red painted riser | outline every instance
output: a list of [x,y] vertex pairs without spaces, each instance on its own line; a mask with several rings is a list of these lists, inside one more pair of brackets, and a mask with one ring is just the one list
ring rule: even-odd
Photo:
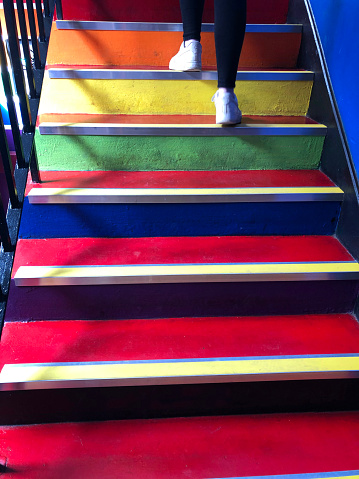
[[32,188],[151,188],[203,188],[256,187],[320,187],[333,186],[331,180],[318,170],[267,170],[263,171],[251,170],[237,171],[155,171],[151,172],[103,171],[46,171],[41,173],[41,183],[32,183],[29,174],[26,191],[26,195]]
[[21,265],[57,265],[104,265],[137,264],[179,264],[184,263],[283,262],[338,261],[353,261],[352,257],[346,250],[335,238],[326,236],[264,237],[251,237],[247,236],[229,237],[210,237],[124,238],[96,238],[36,239],[28,240],[22,239],[18,241],[13,270],[13,275]]
[[70,479],[74,478],[101,479],[180,479],[218,478],[303,473],[311,473],[359,469],[359,413],[299,414],[183,418],[148,420],[58,424],[21,427],[2,427],[0,431],[2,455],[6,457],[8,470],[5,476],[12,479]]
[[2,333],[0,348],[0,368],[7,363],[107,361],[234,357],[321,354],[342,354],[359,353],[359,324],[351,315],[305,315],[303,316],[287,316],[196,318],[109,321],[50,321],[23,323],[6,323]]
[[[181,22],[181,18],[179,4],[179,0],[139,0],[134,4],[133,0],[105,0],[101,1],[95,0],[62,0],[64,20],[112,21],[131,22],[141,21],[146,22]],[[288,0],[247,0],[247,23],[286,23],[288,8]],[[203,23],[210,23],[214,21],[213,4],[213,0],[207,0],[203,18]]]

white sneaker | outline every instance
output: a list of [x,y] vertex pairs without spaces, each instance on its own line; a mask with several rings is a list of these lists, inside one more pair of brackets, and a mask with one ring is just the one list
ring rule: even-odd
[[216,109],[216,124],[231,125],[241,123],[242,118],[242,114],[238,107],[238,101],[236,95],[232,92],[225,92],[217,91],[213,97],[211,102],[214,102]]
[[202,67],[201,63],[201,59],[202,47],[199,41],[195,40],[189,40],[181,44],[179,52],[170,60],[169,67],[170,70],[187,71],[201,71]]

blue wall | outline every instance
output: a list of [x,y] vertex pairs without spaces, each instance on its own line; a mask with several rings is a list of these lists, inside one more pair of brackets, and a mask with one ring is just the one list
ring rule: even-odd
[[327,63],[336,98],[356,168],[357,174],[359,178],[359,22],[359,0],[310,0],[324,50]]
[[3,119],[3,121],[5,125],[9,125],[10,123],[8,115],[6,99],[5,94],[1,80],[0,81],[0,104],[1,112]]

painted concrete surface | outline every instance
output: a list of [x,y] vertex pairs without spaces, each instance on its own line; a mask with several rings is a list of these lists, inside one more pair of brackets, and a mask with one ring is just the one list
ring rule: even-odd
[[[0,364],[67,362],[153,360],[164,359],[269,356],[277,355],[280,351],[282,355],[327,354],[348,354],[359,353],[359,324],[353,316],[346,314],[314,315],[238,317],[181,318],[154,319],[150,320],[68,321],[19,322],[5,323],[2,335],[0,355]],[[42,338],[43,348],[38,347],[38,337]]]
[[[104,114],[139,114],[144,115],[165,114],[174,115],[178,114],[185,115],[197,114],[206,115],[214,114],[215,107],[211,100],[217,88],[217,81],[169,80],[90,80],[50,79],[45,75],[39,111],[39,115],[50,113],[57,113],[66,114],[71,113]],[[307,112],[312,88],[312,81],[257,81],[238,81],[235,91],[239,100],[240,107],[244,115],[282,115],[305,116]]]
[[[114,65],[125,67],[160,67],[168,69],[168,65],[171,58],[177,51],[182,41],[182,32],[120,31],[68,30],[58,30],[54,22],[52,29],[47,60],[48,69],[55,65],[109,66]],[[301,40],[301,33],[246,33],[238,69],[245,68],[295,68]],[[216,69],[216,62],[214,38],[213,33],[203,32],[201,38],[202,50],[202,68],[207,69]]]
[[36,132],[36,146],[41,170],[125,170],[129,171],[146,170],[209,170],[312,169],[316,169],[319,165],[324,141],[324,137],[296,136],[278,137],[256,136],[224,138],[216,137],[138,137],[41,135]]
[[[148,0],[141,0],[136,3],[136,8],[134,8],[132,0],[125,0],[120,3],[116,0],[109,0],[99,3],[92,0],[78,0],[76,3],[71,0],[63,0],[63,9],[64,19],[71,20],[89,20],[122,21],[129,22],[134,21],[153,22],[180,22],[181,20],[178,0],[167,0],[164,4],[163,0],[152,0],[149,4]],[[288,0],[251,0],[248,4],[247,19],[248,23],[285,23],[288,9]],[[213,2],[207,2],[203,17],[203,23],[213,22],[214,16]]]
[[277,282],[273,283],[217,283],[137,285],[77,286],[42,287],[16,287],[12,280],[5,321],[48,320],[74,320],[85,319],[89,320],[124,319],[143,319],[177,317],[232,316],[331,313],[345,313],[353,310],[359,290],[359,282],[355,281]]
[[270,203],[164,204],[99,204],[31,205],[26,198],[24,205],[20,234],[20,238],[83,237],[127,237],[176,236],[235,235],[330,235],[334,234],[340,210],[340,202]]

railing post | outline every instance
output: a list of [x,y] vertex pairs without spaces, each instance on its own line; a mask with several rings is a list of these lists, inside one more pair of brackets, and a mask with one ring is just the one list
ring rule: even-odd
[[0,24],[0,61],[1,73],[2,81],[7,102],[8,111],[12,132],[14,143],[18,166],[22,168],[26,167],[25,159],[21,137],[17,116],[15,105],[13,97],[13,91],[10,76],[8,69],[6,56],[5,49],[2,38],[2,34],[1,23]]
[[26,0],[28,16],[30,31],[32,45],[34,57],[35,68],[37,69],[41,69],[41,61],[38,43],[37,35],[35,18],[32,0]]
[[49,0],[43,0],[44,8],[44,13],[45,17],[49,17],[51,16],[50,9]]
[[62,20],[63,18],[62,4],[61,0],[55,0],[56,10],[57,19]]
[[34,78],[32,69],[30,52],[29,45],[27,28],[24,9],[23,0],[16,0],[18,14],[18,18],[20,29],[21,34],[22,48],[25,60],[25,65],[30,94],[30,98],[36,98],[36,90]]
[[36,8],[36,14],[38,22],[39,34],[40,42],[44,42],[45,40],[45,33],[44,22],[43,17],[41,0],[35,0]]
[[20,108],[24,131],[29,132],[33,131],[29,102],[28,96],[27,96],[25,83],[21,61],[16,21],[13,0],[3,0],[4,11],[8,34],[10,53],[16,88],[16,91],[20,101]]

